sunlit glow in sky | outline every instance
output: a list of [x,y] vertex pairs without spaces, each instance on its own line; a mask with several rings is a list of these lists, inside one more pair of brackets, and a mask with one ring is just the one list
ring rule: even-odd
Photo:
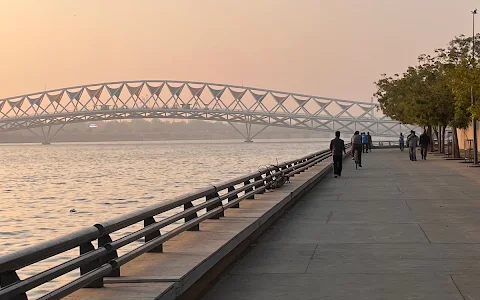
[[369,101],[375,89],[373,83],[383,73],[400,73],[409,65],[416,64],[418,55],[444,46],[456,35],[472,33],[471,11],[479,3],[472,0],[453,1],[449,0],[262,0],[173,0],[169,1],[133,0],[0,0],[0,36],[2,40],[0,50],[0,97],[5,97],[67,86],[111,81],[145,79],[170,79],[215,82],[250,86],[362,101]]

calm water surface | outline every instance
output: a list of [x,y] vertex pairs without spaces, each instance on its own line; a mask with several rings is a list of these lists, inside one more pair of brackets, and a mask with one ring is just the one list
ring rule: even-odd
[[[196,141],[168,142],[134,142],[108,143],[33,145],[0,145],[0,176],[0,256],[65,234],[76,230],[171,198],[201,187],[249,173],[264,165],[293,159],[327,148],[327,139],[310,140],[268,141],[256,140],[253,144],[239,141],[220,141],[200,142]],[[20,273],[22,278],[72,257],[79,251],[74,251],[24,269]],[[32,291],[29,295],[36,298],[60,283],[64,283],[79,274],[75,271],[54,282]],[[126,231],[119,234],[130,233]]]

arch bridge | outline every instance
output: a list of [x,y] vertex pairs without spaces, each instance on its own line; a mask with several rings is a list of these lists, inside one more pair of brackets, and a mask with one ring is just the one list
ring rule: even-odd
[[[41,136],[45,144],[49,143],[66,124],[84,122],[145,118],[203,120],[227,122],[248,141],[252,141],[257,135],[270,126],[330,132],[338,130],[350,134],[356,130],[370,133],[374,136],[397,136],[401,133],[416,128],[390,119],[379,112],[375,104],[257,88],[202,82],[159,80],[144,80],[101,83],[70,87],[0,99],[0,132],[5,132],[26,129],[37,135],[32,129],[41,127]],[[244,130],[238,124],[243,124]]]

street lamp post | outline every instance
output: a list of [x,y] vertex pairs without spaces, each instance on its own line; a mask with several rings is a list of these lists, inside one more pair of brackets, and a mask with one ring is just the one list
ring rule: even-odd
[[[474,116],[473,118],[472,116],[473,137],[473,155],[474,165],[478,165],[478,157],[477,136],[477,121]],[[477,13],[477,8],[472,11],[473,36],[472,34],[472,61],[474,69],[476,67],[475,60],[475,16]],[[474,92],[473,90],[473,86],[472,84],[471,91],[471,100],[472,106],[475,102]]]

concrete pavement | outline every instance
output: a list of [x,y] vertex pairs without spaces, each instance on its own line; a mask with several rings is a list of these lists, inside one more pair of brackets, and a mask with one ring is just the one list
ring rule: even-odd
[[351,160],[345,160],[342,178],[326,178],[275,224],[255,245],[251,245],[247,254],[205,295],[204,300],[225,299],[231,300],[342,299],[436,299],[480,299],[480,172],[480,168],[469,168],[455,161],[445,161],[431,155],[427,161],[410,162],[407,153],[396,150],[376,150],[362,156],[364,168],[356,170]]

